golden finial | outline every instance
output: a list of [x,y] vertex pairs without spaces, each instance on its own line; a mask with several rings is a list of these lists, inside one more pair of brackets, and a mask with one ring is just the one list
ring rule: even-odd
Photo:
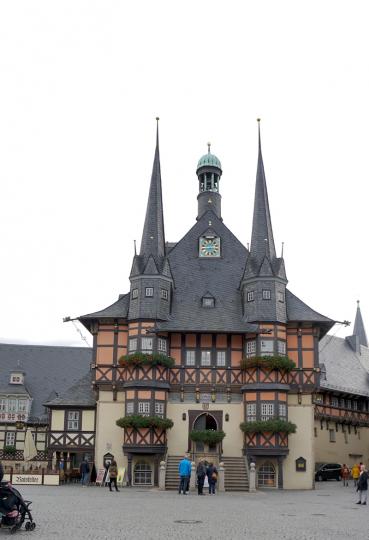
[[209,142],[207,143],[208,147],[208,153],[210,154],[211,143]]

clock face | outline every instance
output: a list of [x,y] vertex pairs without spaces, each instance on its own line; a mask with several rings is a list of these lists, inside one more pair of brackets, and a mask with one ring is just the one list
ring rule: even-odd
[[200,238],[199,245],[199,257],[220,257],[220,238],[212,236],[206,236]]

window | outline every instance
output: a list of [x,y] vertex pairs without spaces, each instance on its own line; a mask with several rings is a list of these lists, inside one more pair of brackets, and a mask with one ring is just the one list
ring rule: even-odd
[[340,399],[340,406],[341,408],[345,408],[345,399]]
[[226,364],[226,352],[224,351],[217,351],[217,356],[216,363],[217,361],[217,366],[224,367]]
[[139,402],[138,405],[138,410],[139,414],[148,415],[150,414],[150,402]]
[[129,415],[134,413],[134,402],[132,401],[126,403],[126,414]]
[[329,429],[329,442],[336,442],[336,433],[334,429]]
[[271,298],[271,290],[263,290],[262,292],[262,296],[263,300],[270,300]]
[[279,417],[284,418],[288,417],[287,416],[287,408],[286,404],[282,403],[280,403],[279,406]]
[[211,351],[202,351],[201,354],[201,365],[204,366],[210,366],[211,364]]
[[334,407],[338,407],[338,398],[334,397],[331,397],[331,406]]
[[246,343],[246,356],[249,357],[255,356],[256,350],[256,341],[249,341],[247,342]]
[[133,299],[137,299],[138,297],[138,289],[136,288],[132,290],[131,298]]
[[276,483],[276,472],[274,467],[272,463],[265,463],[259,468],[258,473],[258,486],[261,487],[275,487]]
[[282,291],[278,291],[277,295],[278,299],[278,301],[284,303],[284,292]]
[[254,300],[254,291],[251,291],[247,293],[247,302],[255,301]]
[[141,462],[139,462],[135,465],[134,470],[134,484],[137,485],[151,485],[152,483],[152,472],[150,464]]
[[209,308],[214,308],[215,306],[215,300],[214,298],[204,297],[202,299],[202,307]]
[[320,394],[315,394],[314,399],[315,402],[318,403],[323,403],[323,396]]
[[261,340],[260,344],[261,350],[260,348],[261,356],[266,356],[271,355],[274,351],[274,341],[272,340],[263,340],[265,339]]
[[268,420],[274,417],[274,404],[272,403],[262,403],[261,406],[261,420]]
[[164,403],[158,402],[156,402],[155,405],[155,414],[159,416],[163,416],[164,414]]
[[356,410],[354,411],[358,410],[358,403],[355,399],[355,401],[353,401],[353,410]]
[[15,431],[13,432],[8,432],[6,433],[5,442],[5,446],[15,446],[16,440],[16,433]]
[[0,411],[6,411],[7,400],[5,399],[0,399]]
[[14,384],[22,384],[23,381],[22,380],[21,376],[18,374],[12,374],[11,376],[11,380],[10,382]]
[[26,412],[27,408],[27,400],[20,399],[18,403],[18,411],[21,412]]
[[164,354],[167,350],[167,343],[166,339],[162,338],[158,338],[158,351],[160,352],[164,352]]
[[190,350],[186,351],[186,365],[190,366],[194,366],[195,364],[195,351],[193,350]]
[[129,341],[129,352],[135,352],[137,349],[137,338],[131,338]]
[[286,343],[283,341],[278,340],[278,344],[277,342],[278,348],[278,354],[281,355],[285,355],[286,353]]
[[141,349],[143,353],[151,353],[153,348],[153,338],[147,337],[142,337],[141,340]]
[[164,289],[161,289],[160,293],[161,299],[166,300],[168,300],[168,290]]
[[256,420],[256,403],[248,403],[246,407],[246,411],[247,421],[251,422]]
[[154,289],[151,287],[146,287],[145,290],[145,296],[148,297],[153,297],[153,295]]
[[77,411],[68,411],[67,431],[68,430],[78,430],[79,428],[79,412]]
[[17,400],[15,399],[9,399],[8,406],[8,411],[11,412],[16,412],[17,410]]
[[347,400],[347,408],[350,409],[352,408],[352,401],[351,400]]

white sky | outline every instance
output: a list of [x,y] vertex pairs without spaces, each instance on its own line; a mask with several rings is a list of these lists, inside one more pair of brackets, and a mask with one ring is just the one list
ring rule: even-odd
[[[135,2],[104,0],[25,1],[3,0],[0,4],[0,222],[1,237],[0,342],[84,345],[73,326],[62,322],[63,315],[76,316],[106,307],[128,290],[134,238],[140,243],[154,152],[156,115],[160,116],[160,144],[167,241],[178,241],[196,221],[198,183],[195,171],[198,158],[205,152],[208,139],[223,165],[221,188],[223,221],[245,245],[250,240],[257,155],[257,116],[262,117],[262,144],[277,251],[284,240],[289,289],[316,310],[337,320],[354,320],[357,298],[369,332],[368,247],[368,209],[369,43],[367,1],[197,1],[177,2],[160,0]],[[336,335],[350,334],[352,329],[340,329]]]

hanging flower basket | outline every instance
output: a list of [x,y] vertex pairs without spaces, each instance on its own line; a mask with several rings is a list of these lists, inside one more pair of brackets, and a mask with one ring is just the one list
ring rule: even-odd
[[296,363],[289,358],[284,356],[255,356],[257,357],[245,358],[241,360],[241,369],[244,370],[251,368],[258,367],[264,368],[272,370],[276,369],[285,371],[289,372],[296,367]]
[[119,360],[119,363],[122,367],[129,366],[137,367],[145,365],[146,366],[163,366],[169,368],[173,367],[175,363],[173,358],[159,353],[147,354],[138,352],[122,356]]
[[171,429],[173,426],[173,421],[167,418],[163,418],[156,416],[150,416],[132,415],[121,418],[116,421],[116,425],[122,428],[132,428],[136,429],[141,428],[152,428]]
[[222,441],[226,435],[224,431],[206,430],[192,430],[189,435],[190,439],[195,442],[202,442],[208,444],[214,444],[218,443]]
[[240,425],[241,430],[246,433],[261,433],[265,432],[274,433],[286,433],[288,434],[296,432],[297,426],[291,422],[281,419],[276,418],[273,419],[262,421],[242,422]]

